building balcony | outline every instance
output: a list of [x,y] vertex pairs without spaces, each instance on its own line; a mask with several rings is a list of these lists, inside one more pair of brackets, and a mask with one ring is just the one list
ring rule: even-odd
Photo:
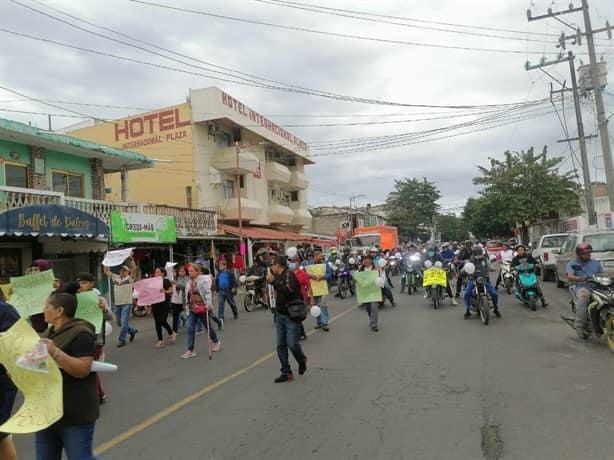
[[293,170],[291,173],[290,179],[286,185],[285,183],[285,188],[293,190],[303,190],[308,189],[309,181],[305,173],[301,171]]
[[217,231],[217,212],[213,210],[194,209],[155,204],[116,202],[68,197],[62,193],[31,189],[4,186],[0,186],[0,213],[22,207],[31,206],[60,205],[74,208],[94,216],[106,224],[111,226],[110,217],[111,211],[118,211],[128,213],[155,214],[155,215],[174,216],[176,224],[176,233],[178,237],[201,237],[215,235]]
[[291,177],[291,173],[289,169],[285,166],[275,161],[271,161],[266,163],[265,173],[267,181],[280,185],[287,185]]
[[293,210],[287,206],[279,203],[273,203],[275,204],[270,204],[267,210],[268,219],[270,224],[290,224],[293,220],[295,215]]
[[[219,171],[223,172],[236,174],[237,170],[237,155],[235,147],[230,147],[216,150],[212,162],[212,166]],[[255,153],[253,153],[248,150],[241,150],[239,153],[239,174],[248,174],[256,172],[256,171],[260,165],[258,158]]]
[[[241,221],[250,221],[258,219],[263,211],[263,206],[257,201],[241,197]],[[238,202],[237,198],[232,198],[223,202],[221,208],[221,214],[220,219],[225,220],[231,220],[238,221],[239,217],[238,214]]]
[[306,209],[296,209],[293,211],[294,215],[290,225],[303,227],[307,227],[311,225],[312,217],[311,213]]

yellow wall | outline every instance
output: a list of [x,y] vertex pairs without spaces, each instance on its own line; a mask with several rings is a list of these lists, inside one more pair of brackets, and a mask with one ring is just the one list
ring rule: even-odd
[[[103,144],[140,153],[148,157],[163,160],[170,160],[170,162],[157,162],[154,168],[128,172],[128,201],[133,202],[155,203],[183,207],[187,207],[186,186],[192,186],[192,199],[193,207],[198,207],[198,190],[195,182],[194,151],[191,110],[189,104],[185,103],[114,121],[72,131],[70,135]],[[112,193],[107,195],[107,199],[113,201],[121,201],[121,186],[119,174],[107,174],[105,178],[107,188],[112,188]]]

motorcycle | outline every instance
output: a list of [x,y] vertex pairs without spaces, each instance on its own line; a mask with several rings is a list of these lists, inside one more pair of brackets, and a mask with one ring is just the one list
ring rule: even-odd
[[405,269],[402,274],[401,281],[401,293],[405,292],[404,291],[405,287],[408,287],[408,294],[410,295],[414,292],[416,292],[421,283],[420,281],[421,275],[420,262],[420,258],[418,254],[414,254],[408,258],[405,264]]
[[[614,353],[614,277],[601,273],[589,278],[588,281],[593,284],[592,295],[591,300],[588,306],[588,318],[589,332],[594,332],[597,337],[605,336],[610,350]],[[567,318],[562,316],[562,319],[573,328],[575,329],[575,318]],[[576,311],[575,300],[572,295],[571,305],[571,309],[574,315]],[[579,270],[579,265],[573,268]]]
[[470,301],[471,311],[479,315],[484,325],[488,325],[490,317],[490,309],[493,308],[491,300],[487,290],[486,291],[487,278],[481,275],[475,276],[475,267],[473,263],[469,262],[464,265],[463,269],[467,276],[467,278],[472,280],[472,287],[473,285]]
[[393,256],[391,256],[388,261],[387,274],[390,276],[397,276],[399,273],[399,268],[397,259]]
[[142,318],[148,316],[150,313],[150,307],[148,306],[140,306],[135,302],[133,302],[132,311],[132,315],[137,318]]
[[537,277],[534,268],[534,264],[527,263],[523,263],[515,267],[518,274],[515,289],[515,295],[524,305],[529,305],[532,311],[536,311],[538,298],[539,298],[539,291]]
[[514,275],[511,264],[512,264],[512,259],[507,258],[502,261],[501,266],[501,278],[508,295],[512,295],[512,290],[514,286],[514,280],[515,276]]
[[355,291],[354,282],[349,269],[343,264],[340,264],[339,267],[337,279],[337,286],[338,296],[342,299],[346,298],[349,292],[350,295],[355,295]]
[[446,271],[442,268],[443,266],[441,262],[437,261],[433,267],[431,260],[427,260],[424,264],[425,268],[423,275],[423,285],[426,289],[426,298],[432,300],[433,302],[434,309],[437,309],[443,300],[443,293],[444,289],[447,284],[447,276]]
[[260,306],[268,310],[269,306],[263,299],[260,287],[258,282],[263,280],[263,277],[252,275],[247,277],[243,276],[240,277],[240,284],[245,284],[246,293],[244,299],[244,309],[248,312],[253,311],[256,307]]

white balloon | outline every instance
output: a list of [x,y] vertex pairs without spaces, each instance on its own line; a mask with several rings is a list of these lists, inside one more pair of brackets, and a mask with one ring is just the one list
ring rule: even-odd
[[293,258],[297,256],[298,252],[296,247],[291,247],[286,250],[286,256],[290,258]]
[[352,257],[348,259],[349,264],[351,264],[351,265],[355,264],[355,259]]
[[378,262],[379,267],[383,268],[386,267],[387,263],[387,262],[384,258],[380,258],[380,260]]
[[133,291],[132,296],[134,299],[138,299],[139,295],[137,291]]
[[315,305],[310,308],[310,314],[314,317],[319,317],[321,314],[321,310],[319,306]]
[[443,266],[442,262],[441,261],[437,261],[436,263],[435,261],[435,267],[440,268],[444,267]]
[[375,279],[375,283],[378,287],[383,288],[385,284],[385,282],[384,278],[378,277]]
[[109,322],[105,322],[105,336],[107,336],[107,337],[111,334],[113,329],[111,324]]
[[475,268],[476,268],[474,264],[470,262],[468,262],[464,265],[463,269],[467,274],[471,275],[475,273]]
[[431,261],[430,260],[426,260],[424,263],[425,268],[430,269],[432,266],[433,265]]
[[400,259],[402,258],[402,254],[400,252],[396,252],[398,253],[395,253],[395,258]]
[[245,275],[241,275],[239,278],[239,282],[242,284],[244,284],[246,282],[247,278]]

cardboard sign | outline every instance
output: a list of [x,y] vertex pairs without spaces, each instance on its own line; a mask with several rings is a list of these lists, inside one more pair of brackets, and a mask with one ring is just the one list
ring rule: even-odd
[[154,277],[140,280],[135,282],[133,286],[134,292],[138,293],[137,304],[139,306],[147,306],[163,302],[165,298],[164,292],[161,292],[163,288],[163,277]]
[[97,293],[93,291],[78,293],[77,295],[78,305],[75,317],[89,322],[95,326],[96,334],[100,334],[102,330],[103,318],[103,312],[99,306],[99,297]]
[[53,285],[55,276],[52,270],[48,270],[43,272],[17,277],[11,277],[10,280],[12,287],[11,303],[18,311],[21,317],[28,317],[43,312],[45,302],[50,293],[54,290]]
[[375,302],[382,302],[382,289],[376,283],[376,279],[379,278],[379,272],[373,269],[372,271],[354,272],[354,278],[356,282],[356,291],[357,301],[359,304]]
[[424,271],[423,274],[423,286],[426,287],[434,285],[439,285],[445,287],[447,286],[447,275],[445,270],[438,268],[434,267]]
[[[324,279],[320,281],[318,281],[311,279],[311,285],[314,297],[328,295],[329,293],[327,280]],[[326,274],[327,264],[320,264],[307,265],[305,269],[308,274],[314,276],[323,276]]]
[[132,255],[134,248],[128,248],[124,249],[112,251],[108,251],[106,254],[102,262],[102,266],[113,267],[117,266],[121,264]]

